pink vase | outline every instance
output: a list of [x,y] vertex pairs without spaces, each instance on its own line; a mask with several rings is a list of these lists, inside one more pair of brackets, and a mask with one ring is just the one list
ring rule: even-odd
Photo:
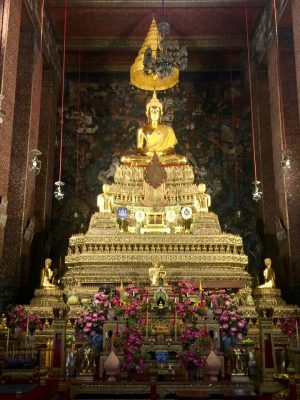
[[217,381],[217,377],[220,371],[221,367],[221,361],[219,357],[216,354],[214,350],[211,350],[206,360],[206,374],[209,378],[209,380],[213,381]]
[[116,381],[116,376],[119,372],[120,363],[119,360],[113,350],[109,353],[109,354],[104,363],[104,369],[108,377],[108,381]]

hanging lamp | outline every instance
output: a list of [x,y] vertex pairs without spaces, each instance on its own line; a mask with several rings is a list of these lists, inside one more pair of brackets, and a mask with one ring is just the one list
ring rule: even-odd
[[[42,162],[39,158],[42,154],[42,152],[36,148],[30,151],[31,159],[29,165],[29,170],[35,174],[35,176],[39,174],[41,170],[41,166]],[[41,21],[40,42],[40,51],[42,55],[43,47],[43,34],[44,14],[45,0],[42,0],[41,11]],[[38,130],[36,131],[35,140],[35,145],[38,145]]]
[[243,3],[245,4],[245,14],[246,24],[247,46],[247,55],[248,69],[249,91],[250,102],[251,120],[252,144],[253,157],[254,175],[254,181],[252,182],[253,186],[252,193],[253,200],[257,202],[257,201],[261,200],[263,194],[261,187],[261,183],[258,179],[257,174],[256,153],[255,136],[254,127],[253,104],[252,78],[250,53],[249,36],[248,11],[247,8],[247,0]]
[[285,170],[289,170],[291,167],[291,161],[287,149],[286,139],[285,120],[284,116],[283,103],[281,83],[280,59],[279,54],[279,45],[278,30],[278,26],[277,7],[276,0],[273,0],[274,22],[275,29],[276,49],[276,60],[277,78],[278,82],[277,89],[278,93],[279,111],[279,119],[281,132],[282,144],[281,142],[282,149],[281,147],[282,153],[282,158],[281,162],[282,166]]
[[54,193],[54,197],[59,201],[64,198],[63,186],[64,188],[65,184],[62,180],[62,162],[63,140],[64,116],[64,102],[65,80],[65,72],[66,50],[66,42],[67,20],[67,0],[65,0],[64,5],[64,37],[63,52],[62,75],[62,79],[61,102],[61,108],[60,131],[60,139],[59,162],[59,172],[58,181],[54,182],[56,187]]

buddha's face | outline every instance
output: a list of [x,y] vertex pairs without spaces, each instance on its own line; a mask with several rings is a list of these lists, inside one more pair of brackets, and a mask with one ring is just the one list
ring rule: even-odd
[[52,260],[50,259],[46,259],[45,262],[45,266],[46,268],[50,267],[50,266],[52,262]]
[[108,193],[110,190],[110,185],[108,184],[103,184],[102,191],[103,189],[103,193]]
[[206,189],[206,185],[204,184],[199,184],[198,187],[199,192],[201,193],[205,193]]
[[158,122],[160,118],[160,108],[156,106],[153,106],[149,108],[149,117],[150,121],[154,122]]
[[266,258],[264,261],[266,266],[269,267],[271,266],[272,262],[270,258]]

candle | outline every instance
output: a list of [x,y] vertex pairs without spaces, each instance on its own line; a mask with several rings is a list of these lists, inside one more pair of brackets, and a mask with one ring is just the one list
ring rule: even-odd
[[296,319],[296,334],[297,348],[299,348],[299,331],[298,326],[298,322]]
[[51,348],[51,341],[52,340],[48,339],[46,348],[45,359],[45,367],[48,368],[51,366],[51,354],[50,356]]
[[148,313],[148,309],[147,307],[146,314],[146,337],[148,340],[148,328],[149,322]]
[[26,347],[27,335],[28,337],[29,331],[29,318],[27,317],[26,331],[24,341],[25,348]]
[[175,340],[177,340],[177,312],[175,307],[175,314],[174,318],[175,328],[174,326],[175,330]]
[[10,334],[10,330],[8,327],[7,332],[7,338],[6,347],[6,351],[8,354],[9,344]]

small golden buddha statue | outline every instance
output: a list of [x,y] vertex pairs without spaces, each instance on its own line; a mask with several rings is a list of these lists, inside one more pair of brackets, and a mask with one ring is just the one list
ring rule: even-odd
[[4,331],[7,330],[7,319],[4,313],[2,313],[0,320],[0,331]]
[[266,268],[265,268],[263,273],[265,282],[264,284],[258,286],[258,288],[276,288],[275,281],[275,272],[273,268],[271,266],[272,262],[270,258],[266,258],[264,261]]
[[151,285],[152,286],[156,286],[158,284],[158,280],[159,268],[159,262],[155,261],[152,261],[152,267],[149,268],[149,277]]
[[56,286],[56,285],[52,283],[53,273],[53,272],[50,267],[51,267],[52,261],[50,258],[46,258],[45,261],[45,265],[42,269],[40,287],[43,288],[55,288]]
[[165,304],[164,306],[164,303],[162,299],[159,299],[158,303],[158,307],[160,310],[164,308]]
[[102,213],[111,213],[112,211],[113,203],[113,199],[112,195],[108,194],[110,193],[110,185],[108,184],[103,184],[102,190],[104,192],[97,196],[97,205],[99,208],[99,212]]
[[198,192],[194,198],[194,206],[197,212],[208,212],[208,209],[211,205],[211,197],[209,194],[205,193],[206,189],[206,185],[202,183],[198,185]]
[[165,272],[164,267],[161,263],[159,266],[158,277],[158,283],[160,286],[164,286],[165,280],[165,279],[167,275],[166,270]]
[[149,275],[151,286],[156,286],[158,285],[163,286],[167,274],[165,270],[164,271],[164,266],[157,261],[153,261],[152,264],[153,266],[149,268]]

